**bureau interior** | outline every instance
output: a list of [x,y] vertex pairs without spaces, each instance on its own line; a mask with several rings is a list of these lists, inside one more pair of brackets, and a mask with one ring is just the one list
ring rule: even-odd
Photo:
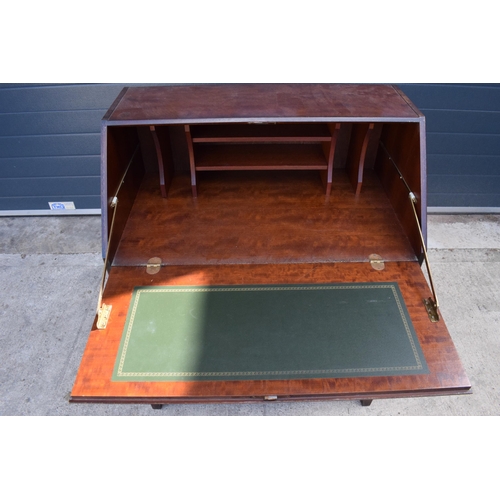
[[[153,257],[160,258],[163,265],[205,265],[325,262],[366,262],[373,253],[388,261],[421,260],[421,241],[409,193],[416,197],[416,209],[424,238],[426,233],[425,200],[425,153],[422,149],[419,123],[391,122],[301,123],[144,125],[140,126],[107,126],[103,147],[103,253],[109,245],[110,261],[116,266],[142,266]],[[116,208],[111,207],[115,194],[118,201]]]

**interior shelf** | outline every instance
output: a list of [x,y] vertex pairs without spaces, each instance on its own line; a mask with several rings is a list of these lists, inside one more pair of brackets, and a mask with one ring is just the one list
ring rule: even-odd
[[196,159],[196,171],[221,170],[295,170],[326,170],[329,165],[320,145],[310,144],[243,144],[239,145],[229,144],[197,144],[194,148],[194,155]]
[[235,124],[213,125],[201,125],[191,126],[191,134],[193,143],[216,143],[267,142],[327,142],[331,141],[332,136],[326,123],[317,123],[269,124]]
[[314,170],[327,171],[325,179],[327,197],[330,194],[335,141],[332,131],[339,128],[333,124],[317,122],[286,123],[235,123],[200,125],[185,125],[185,130],[190,160],[191,180],[193,197],[197,198],[197,188],[196,173],[200,171],[231,170]]

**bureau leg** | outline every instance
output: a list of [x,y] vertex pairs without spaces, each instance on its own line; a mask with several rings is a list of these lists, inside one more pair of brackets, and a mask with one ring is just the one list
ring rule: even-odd
[[163,406],[162,404],[151,404],[152,409],[157,410],[161,410]]
[[370,406],[373,400],[369,399],[365,399],[367,400],[361,400],[361,405],[365,407]]

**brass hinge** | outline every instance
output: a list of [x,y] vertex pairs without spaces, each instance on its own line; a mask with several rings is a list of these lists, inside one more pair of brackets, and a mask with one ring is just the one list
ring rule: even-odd
[[429,318],[431,322],[438,322],[440,318],[439,315],[438,308],[436,303],[432,298],[428,298],[423,300],[424,305],[428,314]]
[[110,315],[112,307],[112,305],[107,305],[103,303],[102,303],[98,310],[97,315],[97,321],[96,323],[97,329],[101,330],[106,329],[107,325]]
[[376,270],[384,270],[385,268],[385,264],[381,256],[377,254],[373,254],[369,255],[369,260],[372,267]]

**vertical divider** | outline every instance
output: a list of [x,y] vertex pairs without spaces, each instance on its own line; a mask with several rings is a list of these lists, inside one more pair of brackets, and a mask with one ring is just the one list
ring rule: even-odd
[[[161,197],[166,198],[173,174],[173,162],[169,140],[161,142],[158,136],[159,130],[157,131],[156,126],[149,126],[150,130],[156,150],[158,165],[160,185]],[[169,148],[164,153],[163,148]]]
[[327,156],[328,162],[326,183],[327,185],[326,192],[326,196],[330,196],[331,192],[333,172],[333,168],[336,149],[337,141],[339,136],[341,125],[340,123],[329,123],[328,126],[330,130],[331,134],[331,140],[329,144],[328,153],[325,152],[325,156]]
[[348,174],[356,196],[360,195],[363,181],[363,176],[365,168],[373,168],[374,164],[380,136],[382,128],[382,124],[378,123],[364,123],[356,126],[353,132],[353,139],[351,142],[347,167]]
[[197,198],[197,188],[196,169],[194,155],[194,151],[192,138],[191,134],[190,125],[185,125],[184,127],[186,135],[187,142],[189,154],[190,167],[191,179],[191,186],[193,198]]

